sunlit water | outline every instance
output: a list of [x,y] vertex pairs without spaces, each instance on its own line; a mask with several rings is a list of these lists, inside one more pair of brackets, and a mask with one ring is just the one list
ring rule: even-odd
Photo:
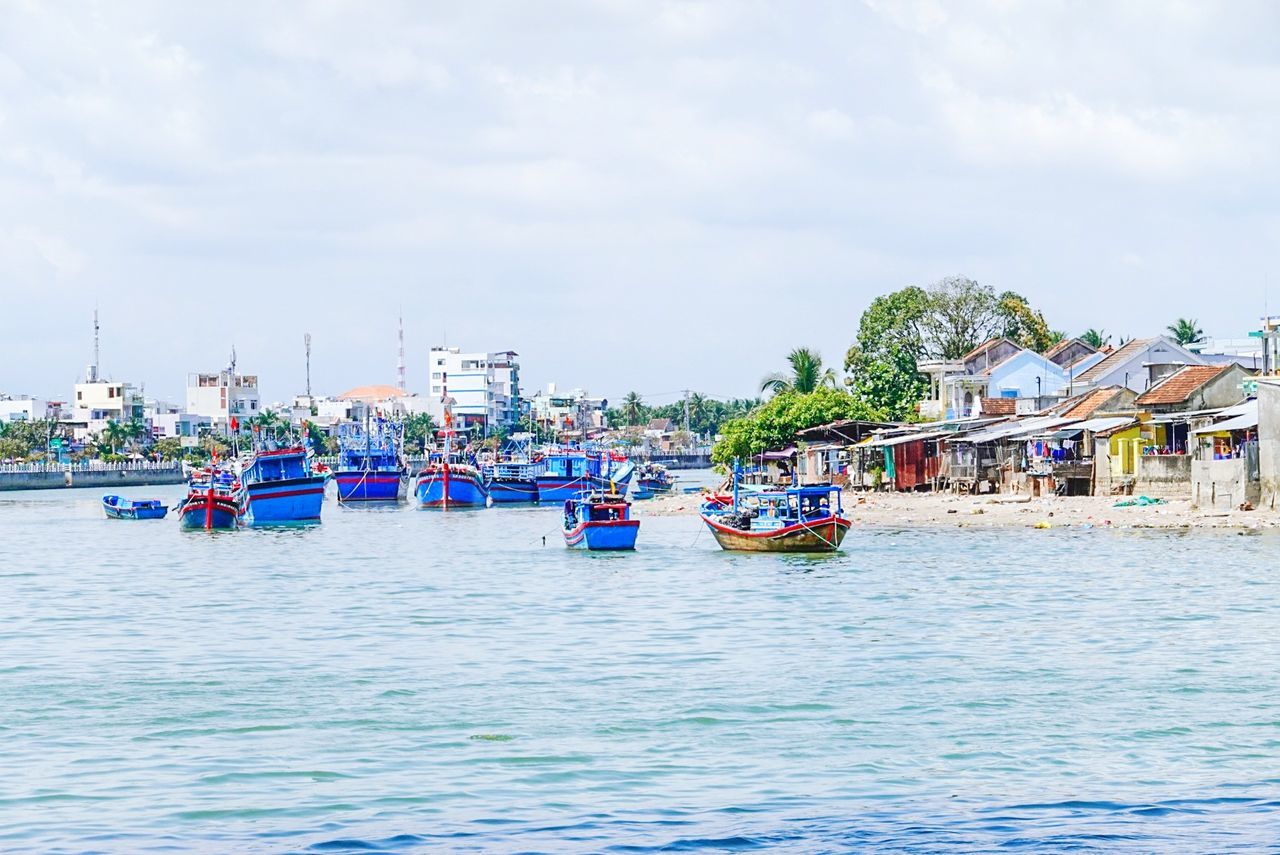
[[[26,852],[646,851],[742,849],[924,851],[1054,850],[1221,851],[1274,848],[1280,823],[1280,605],[1275,536],[1141,531],[852,531],[840,556],[778,557],[721,553],[692,516],[644,518],[635,554],[593,555],[563,548],[555,508],[451,512],[326,506],[322,525],[298,529],[182,533],[175,522],[108,522],[93,491],[0,493],[0,850]],[[174,499],[177,487],[123,491]]]

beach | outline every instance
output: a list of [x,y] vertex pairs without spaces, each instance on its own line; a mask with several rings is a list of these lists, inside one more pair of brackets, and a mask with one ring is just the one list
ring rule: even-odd
[[[1264,510],[1241,511],[1192,507],[1189,499],[1167,499],[1155,504],[1116,507],[1116,503],[1136,500],[1138,496],[1035,497],[1013,494],[967,496],[944,493],[875,493],[845,491],[841,496],[846,516],[856,527],[893,528],[1067,528],[1087,530],[1093,528],[1216,529],[1259,529],[1280,527],[1280,514]],[[696,513],[701,500],[699,495],[678,494],[635,503],[638,516],[665,516]]]

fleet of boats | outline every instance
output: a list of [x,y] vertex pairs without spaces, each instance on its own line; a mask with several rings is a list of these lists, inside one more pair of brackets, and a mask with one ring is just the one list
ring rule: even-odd
[[[328,480],[334,481],[339,502],[399,501],[410,494],[420,507],[446,509],[485,508],[502,503],[559,503],[563,510],[562,532],[567,547],[610,551],[635,549],[640,524],[627,497],[641,499],[675,491],[675,481],[663,466],[649,462],[636,464],[614,450],[558,446],[535,448],[529,435],[514,436],[499,452],[478,455],[464,446],[457,448],[451,413],[447,406],[439,443],[411,483],[401,423],[372,415],[363,424],[344,425],[339,432],[339,460],[333,472],[316,466],[306,445],[254,441],[251,451],[232,460],[214,463],[192,472],[187,494],[176,510],[183,529],[232,529],[245,526],[319,522]],[[735,469],[731,493],[708,494],[700,508],[700,518],[723,550],[762,552],[832,552],[838,550],[852,523],[844,517],[838,486],[743,486]],[[168,509],[156,500],[130,500],[107,495],[102,502],[108,517],[123,519],[163,518]]]

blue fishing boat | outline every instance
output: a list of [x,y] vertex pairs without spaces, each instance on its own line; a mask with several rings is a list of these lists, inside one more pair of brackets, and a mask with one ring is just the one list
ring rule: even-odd
[[151,499],[145,500],[131,500],[113,495],[106,495],[102,500],[104,510],[108,518],[117,519],[139,520],[146,519],[162,519],[167,515],[168,507],[164,505],[158,500]]
[[265,525],[300,522],[319,522],[324,496],[325,475],[312,472],[305,448],[300,445],[277,449],[255,450],[242,470],[241,476],[246,522],[251,525]]
[[631,505],[619,494],[591,492],[566,501],[564,505],[563,534],[567,546],[571,548],[586,548],[593,551],[631,550],[635,548],[640,522],[631,516]]
[[229,469],[219,466],[215,461],[213,465],[196,470],[191,475],[187,495],[177,508],[177,512],[181,527],[189,529],[235,529],[243,516],[243,494],[240,482]]
[[633,500],[643,500],[652,499],[656,493],[653,490],[638,483],[632,486],[628,493],[628,497]]
[[446,385],[443,397],[444,425],[440,432],[441,451],[431,454],[426,465],[418,474],[415,492],[421,507],[445,509],[487,507],[488,493],[481,472],[472,456],[454,450],[453,443],[455,435],[452,407],[455,401],[448,395]]
[[537,478],[546,469],[542,460],[535,460],[530,448],[532,434],[523,433],[514,435],[506,443],[495,461],[483,467],[482,471],[489,496],[493,503],[523,503],[536,502],[538,498]]
[[636,468],[624,455],[602,450],[601,451],[589,453],[587,465],[590,485],[592,489],[623,495],[626,495]]
[[379,417],[367,417],[364,424],[346,423],[339,426],[339,461],[332,477],[337,487],[339,502],[370,501],[396,501],[407,478],[408,471],[402,457],[403,439],[403,424]]
[[583,452],[567,451],[548,454],[544,460],[544,471],[536,477],[538,502],[563,502],[577,497],[580,493],[589,488],[590,482],[587,457]]
[[674,481],[666,467],[658,463],[646,462],[637,467],[635,482],[636,487],[645,489],[653,493],[670,493],[675,487]]

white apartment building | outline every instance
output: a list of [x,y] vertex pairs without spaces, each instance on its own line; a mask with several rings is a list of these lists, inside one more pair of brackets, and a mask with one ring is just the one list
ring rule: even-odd
[[240,422],[258,414],[261,407],[258,389],[258,379],[256,375],[242,375],[226,369],[215,373],[188,373],[185,412],[209,418],[217,430],[226,430],[232,417]]
[[445,390],[454,401],[453,408],[456,428],[485,427],[515,427],[520,420],[520,395],[518,355],[513,351],[491,352],[462,352],[458,347],[432,347],[429,358],[430,383],[427,398],[430,413],[437,423],[442,422],[444,410],[443,398]]
[[582,431],[584,420],[589,431],[606,427],[605,409],[607,405],[606,400],[589,397],[585,390],[558,391],[555,383],[549,383],[545,391],[540,391],[529,400],[531,418],[542,430],[562,434],[569,434]]
[[32,421],[41,420],[49,417],[49,409],[48,402],[28,396],[16,396],[0,395],[0,422],[23,421]]
[[133,385],[128,382],[100,380],[91,374],[92,379],[87,382],[74,384],[73,421],[91,423],[110,421],[129,422],[135,418],[142,419],[144,415],[144,400]]

